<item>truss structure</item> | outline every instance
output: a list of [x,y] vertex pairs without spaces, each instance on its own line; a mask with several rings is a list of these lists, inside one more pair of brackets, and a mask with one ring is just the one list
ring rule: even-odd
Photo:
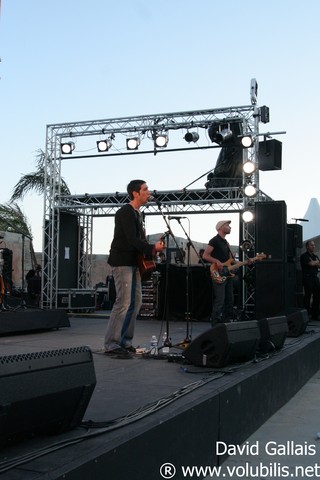
[[[62,160],[67,160],[68,156],[61,153],[61,142],[75,142],[76,146],[71,158],[84,158],[102,156],[152,154],[195,149],[218,148],[208,144],[207,129],[213,124],[239,123],[243,134],[251,134],[254,138],[258,138],[260,117],[259,108],[255,105],[244,106],[215,109],[119,118],[48,125],[46,135],[46,145],[43,246],[42,308],[56,308],[58,291],[59,213],[69,211],[78,215],[81,232],[79,239],[79,256],[78,289],[91,288],[91,269],[93,222],[93,217],[113,216],[119,208],[128,201],[127,194],[118,192],[101,194],[62,195]],[[246,180],[244,175],[241,181],[243,186],[200,190],[166,191],[154,192],[154,196],[161,204],[162,210],[169,214],[178,213],[204,213],[230,211],[242,213],[246,209],[254,209],[254,202],[271,199],[259,189],[258,162],[258,141],[254,141],[252,148],[242,150],[243,162],[252,161],[257,167],[251,178],[257,188],[257,194],[254,199],[248,198],[243,194],[243,187]],[[77,147],[81,142],[103,137],[113,142],[126,139],[133,134],[143,140],[138,151],[123,151],[119,148],[113,147],[104,153],[77,154]],[[197,143],[180,146],[178,141],[172,149],[157,149],[153,142],[156,134],[160,133],[173,134],[187,132],[196,129],[204,134],[205,142],[201,143],[201,138]],[[254,307],[254,292],[248,292],[244,284],[243,305],[250,312]],[[159,203],[149,202],[144,208],[145,215],[159,215]],[[241,234],[244,240],[249,237],[254,246],[254,229],[248,230],[246,224],[242,223]]]

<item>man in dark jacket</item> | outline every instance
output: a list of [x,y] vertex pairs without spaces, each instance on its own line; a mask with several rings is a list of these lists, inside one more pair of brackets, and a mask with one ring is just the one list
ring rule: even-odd
[[153,245],[149,244],[146,239],[140,209],[148,200],[151,195],[145,180],[132,180],[127,187],[130,202],[119,209],[115,216],[114,237],[111,246],[108,262],[111,266],[116,292],[116,299],[112,309],[105,336],[105,354],[122,358],[130,358],[130,352],[136,351],[132,345],[136,319],[142,304],[141,275],[138,266],[138,256],[145,255],[153,258],[156,253],[162,251],[165,247],[163,242],[159,241]]

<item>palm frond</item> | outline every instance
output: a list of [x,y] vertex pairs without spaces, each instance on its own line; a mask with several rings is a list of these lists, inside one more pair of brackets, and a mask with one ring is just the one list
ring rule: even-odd
[[26,236],[31,239],[33,238],[30,224],[28,222],[26,217],[17,203],[13,202],[12,204],[0,204],[0,230],[5,231],[18,233]]

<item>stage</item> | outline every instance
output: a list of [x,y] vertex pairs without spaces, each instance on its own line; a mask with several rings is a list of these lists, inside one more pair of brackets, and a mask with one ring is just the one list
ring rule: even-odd
[[[294,395],[320,367],[320,322],[311,323],[303,334],[295,338],[287,338],[281,351],[242,363],[232,364],[219,368],[196,367],[181,360],[182,348],[172,347],[170,360],[157,357],[136,356],[128,360],[110,358],[102,354],[103,339],[109,312],[100,312],[93,316],[70,316],[70,326],[41,331],[0,335],[1,357],[32,354],[36,352],[70,349],[87,346],[92,352],[92,362],[96,377],[96,384],[80,425],[60,434],[35,436],[12,445],[5,445],[0,452],[0,477],[9,480],[63,479],[80,480],[87,478],[121,480],[128,477],[134,480],[161,479],[160,466],[167,463],[176,466],[175,479],[183,479],[181,465],[217,465],[216,441],[237,444],[241,443]],[[152,335],[160,336],[168,328],[173,345],[181,344],[188,336],[194,339],[211,327],[207,322],[174,322],[168,323],[150,319],[139,319],[137,323],[135,346],[148,347]],[[2,363],[0,379],[8,367]]]

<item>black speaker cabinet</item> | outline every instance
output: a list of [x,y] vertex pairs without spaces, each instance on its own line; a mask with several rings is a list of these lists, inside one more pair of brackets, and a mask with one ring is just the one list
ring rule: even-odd
[[286,205],[284,201],[267,201],[265,202],[255,202],[255,219],[256,237],[255,242],[256,252],[261,253],[265,253],[271,261],[287,261],[287,218]]
[[4,356],[0,357],[0,446],[6,446],[16,442],[42,434],[60,433],[78,426],[81,422],[96,384],[96,380],[91,351],[87,346],[32,353]]
[[288,324],[288,337],[297,337],[305,332],[309,321],[308,313],[306,309],[296,308],[286,309],[287,322]]
[[258,349],[259,353],[268,353],[276,350],[280,350],[283,346],[288,333],[288,326],[287,317],[285,315],[268,318],[264,318],[259,320],[258,322],[260,330],[261,338],[259,342]]
[[255,319],[251,321],[229,323],[220,323],[216,325],[209,330],[198,336],[186,349],[184,353],[185,358],[195,366],[216,367],[222,367],[228,364],[247,361],[254,358],[257,346],[260,339],[260,333],[258,323]]
[[259,143],[259,169],[263,171],[277,170],[281,170],[282,166],[282,142],[274,139],[266,140]]

